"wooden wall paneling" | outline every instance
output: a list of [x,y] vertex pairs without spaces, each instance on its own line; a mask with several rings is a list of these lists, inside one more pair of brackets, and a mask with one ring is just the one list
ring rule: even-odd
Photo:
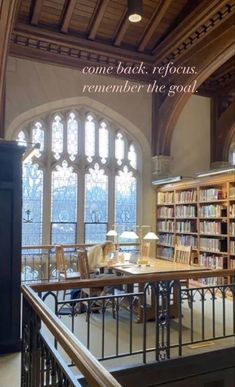
[[0,64],[0,123],[0,138],[4,137],[5,125],[4,119],[5,111],[5,78],[7,58],[10,38],[11,31],[14,24],[15,17],[17,8],[19,4],[19,0],[2,0],[0,4],[0,59],[1,57]]

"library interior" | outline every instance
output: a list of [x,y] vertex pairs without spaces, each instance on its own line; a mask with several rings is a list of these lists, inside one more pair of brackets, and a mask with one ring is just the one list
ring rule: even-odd
[[235,0],[0,0],[0,333],[0,387],[70,386],[127,387],[235,387],[235,57]]

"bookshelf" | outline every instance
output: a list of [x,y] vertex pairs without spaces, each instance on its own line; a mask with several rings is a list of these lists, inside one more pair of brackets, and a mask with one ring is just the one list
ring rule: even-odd
[[[164,259],[173,260],[175,244],[190,245],[193,251],[193,264],[214,268],[235,268],[235,179],[233,175],[223,175],[191,180],[167,185],[163,186],[157,190],[157,203],[156,207],[157,227],[157,231],[159,235],[159,241],[157,245],[157,256]],[[210,279],[210,284],[216,284],[216,279]]]

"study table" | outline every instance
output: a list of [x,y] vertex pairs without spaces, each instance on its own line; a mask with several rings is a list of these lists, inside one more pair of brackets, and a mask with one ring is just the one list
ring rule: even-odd
[[[148,265],[140,265],[132,263],[125,262],[113,264],[109,267],[119,275],[126,275],[130,276],[135,275],[142,275],[162,273],[166,274],[169,273],[182,273],[182,280],[183,278],[183,273],[190,272],[196,272],[204,270],[209,269],[198,265],[191,265],[173,262],[174,261],[160,259],[156,258],[149,258],[148,261]],[[178,290],[176,282],[173,286],[173,290],[172,301],[170,305],[170,317],[174,318],[178,318]],[[137,322],[143,322],[143,296],[139,298],[138,306],[133,310],[137,317]],[[147,320],[151,320],[155,318],[155,297],[151,294],[151,303],[148,307],[147,314]],[[144,284],[138,284],[139,290],[141,293],[144,288]],[[129,292],[133,292],[133,285],[129,286],[128,284],[127,291]]]

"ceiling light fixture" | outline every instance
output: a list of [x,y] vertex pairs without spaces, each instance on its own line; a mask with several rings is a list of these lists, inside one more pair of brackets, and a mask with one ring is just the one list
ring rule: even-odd
[[229,168],[218,169],[202,172],[196,174],[197,177],[203,177],[215,175],[220,174],[226,173],[230,173],[235,172],[235,167],[230,167],[232,168],[227,167]]
[[142,20],[143,10],[143,1],[141,0],[128,0],[128,18],[130,22],[136,23],[141,21]]
[[182,176],[177,176],[175,177],[168,177],[160,179],[153,180],[152,183],[154,185],[160,185],[169,183],[178,182],[182,180]]

